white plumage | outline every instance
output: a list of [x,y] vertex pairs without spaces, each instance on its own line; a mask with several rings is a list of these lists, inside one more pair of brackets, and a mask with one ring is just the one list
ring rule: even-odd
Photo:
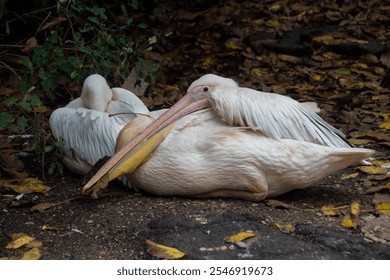
[[50,117],[50,126],[53,136],[57,139],[61,139],[64,144],[62,148],[64,155],[63,159],[64,163],[71,171],[82,175],[86,174],[95,163],[100,159],[106,156],[111,156],[114,154],[117,136],[126,123],[136,117],[137,113],[146,114],[150,112],[140,99],[129,91],[121,88],[114,88],[110,89],[105,79],[97,73],[86,78],[84,82],[81,97],[74,100],[64,107],[55,110]]
[[[233,80],[209,74],[195,81],[188,89],[186,100],[193,99],[195,103],[207,98],[211,108],[197,111],[192,108],[187,116],[176,104],[173,108],[183,117],[178,119],[166,137],[151,155],[145,155],[146,160],[133,172],[126,176],[137,188],[159,195],[175,195],[197,197],[232,197],[258,201],[265,198],[279,195],[294,189],[305,188],[329,175],[370,156],[374,151],[367,149],[351,148],[341,132],[327,123],[315,113],[316,107],[311,104],[300,103],[290,98],[275,94],[261,92],[250,89],[238,87]],[[117,150],[117,158],[112,159],[83,189],[88,189],[105,173],[113,174],[114,169],[121,168],[126,174],[126,168],[113,166],[121,154],[126,158],[131,158],[133,150],[125,151],[129,142],[135,135],[134,127],[145,127],[153,121],[149,118],[139,116],[127,124],[118,137]],[[161,123],[158,118],[156,127],[161,131]],[[140,150],[141,143],[134,150]]]

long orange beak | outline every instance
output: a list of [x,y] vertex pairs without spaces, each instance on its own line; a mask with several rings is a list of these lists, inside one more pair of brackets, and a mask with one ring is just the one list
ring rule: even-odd
[[164,139],[176,121],[189,114],[196,111],[210,107],[210,104],[205,93],[189,92],[168,110],[136,136],[110,159],[89,181],[87,184],[83,186],[82,191],[84,193],[90,189],[107,173],[110,181],[122,175],[128,174],[132,172],[149,158],[152,153]]

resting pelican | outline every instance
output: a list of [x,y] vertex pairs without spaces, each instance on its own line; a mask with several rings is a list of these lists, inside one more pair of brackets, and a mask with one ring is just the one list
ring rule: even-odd
[[66,167],[73,172],[78,174],[85,175],[98,160],[106,156],[110,156],[114,155],[117,136],[126,123],[136,117],[136,113],[149,113],[149,111],[139,98],[131,92],[121,88],[109,88],[105,78],[98,74],[94,74],[87,77],[84,82],[82,90],[81,97],[74,100],[64,107],[55,110],[52,114],[49,121],[53,136],[57,139],[62,139],[64,144],[62,148],[63,154],[63,161]]
[[185,96],[153,122],[148,118],[140,116],[128,123],[118,136],[116,153],[95,175],[83,188],[83,192],[90,191],[98,181],[103,182],[103,177],[111,180],[123,174],[138,188],[154,194],[167,196],[171,195],[210,198],[215,197],[230,197],[256,201],[279,195],[294,189],[304,188],[343,168],[370,156],[374,151],[368,149],[352,148],[342,133],[323,120],[314,112],[313,107],[281,95],[256,91],[252,89],[239,87],[233,80],[210,74],[202,77],[191,84]]

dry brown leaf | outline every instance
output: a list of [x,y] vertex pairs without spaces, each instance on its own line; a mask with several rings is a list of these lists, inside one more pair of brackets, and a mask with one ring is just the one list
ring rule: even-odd
[[185,256],[185,253],[184,253],[177,249],[172,247],[170,247],[156,243],[150,240],[146,240],[146,251],[151,255],[158,258],[167,259],[177,259],[181,258]]
[[238,233],[225,238],[225,241],[229,243],[236,243],[247,239],[255,236],[253,232],[249,231],[245,231],[247,232],[240,232]]
[[272,199],[268,199],[267,201],[266,199],[266,204],[274,208],[283,208],[288,209],[301,210],[300,208],[290,205],[281,201],[276,200]]
[[352,138],[348,139],[349,142],[354,145],[365,145],[370,143],[374,143],[375,141],[373,139],[361,138],[362,139],[356,138]]
[[31,207],[30,210],[32,212],[42,212],[59,204],[57,203],[39,203],[41,204],[37,204]]
[[37,48],[38,44],[37,39],[34,37],[29,38],[26,42],[25,45],[25,46],[22,50],[23,53],[31,53],[36,46]]
[[287,224],[287,225],[282,227],[282,232],[287,233],[293,233],[295,230],[295,226],[292,224]]
[[278,58],[283,61],[288,62],[294,64],[299,63],[301,60],[301,58],[295,56],[282,54],[278,54]]
[[366,193],[375,193],[380,192],[384,190],[390,191],[390,183],[386,185],[382,185],[370,188],[367,191],[366,189]]

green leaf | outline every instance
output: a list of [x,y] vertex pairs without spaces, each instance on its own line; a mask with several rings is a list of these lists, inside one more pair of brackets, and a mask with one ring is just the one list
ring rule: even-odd
[[103,15],[105,13],[105,9],[104,8],[100,8],[95,6],[93,7],[88,9],[90,12],[97,16],[99,15]]
[[17,120],[17,126],[21,129],[25,129],[27,125],[27,119],[24,117],[19,117]]
[[13,123],[15,119],[8,113],[6,112],[1,112],[0,115],[0,128],[6,127],[7,126],[11,123]]
[[144,29],[148,27],[149,26],[145,23],[141,23],[136,26],[139,28]]
[[100,24],[100,22],[98,18],[96,17],[88,17],[87,19],[92,22],[98,25]]
[[155,44],[157,41],[157,37],[155,36],[151,37],[149,39],[149,46],[151,44]]
[[8,107],[9,107],[15,104],[17,100],[17,97],[15,96],[11,96],[11,97],[3,101],[3,104]]
[[32,69],[33,71],[33,64],[29,58],[24,58],[23,60],[23,64],[27,69],[31,71]]

